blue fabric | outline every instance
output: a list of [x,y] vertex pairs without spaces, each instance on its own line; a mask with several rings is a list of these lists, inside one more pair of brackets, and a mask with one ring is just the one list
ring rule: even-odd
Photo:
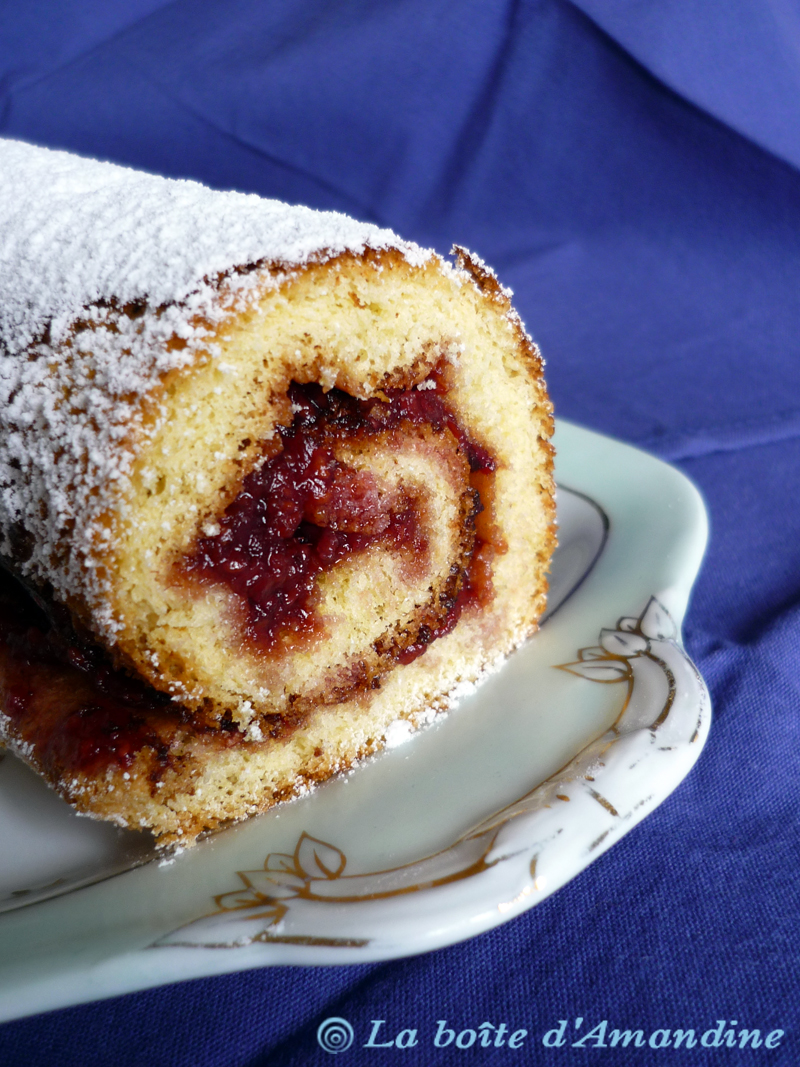
[[521,0],[339,0],[120,2],[0,2],[0,125],[2,133],[230,187],[351,212],[446,251],[456,241],[477,250],[516,291],[516,303],[548,358],[548,378],[559,413],[673,459],[703,489],[711,513],[712,541],[686,623],[687,644],[711,687],[716,719],[708,746],[691,776],[649,819],[558,894],[514,922],[464,944],[414,959],[356,968],[270,969],[188,983],[11,1023],[0,1029],[0,1063],[18,1065],[284,1065],[329,1063],[314,1038],[325,1017],[345,1016],[364,1034],[373,1019],[434,1031],[439,1018],[458,1030],[488,1021],[540,1035],[564,1019],[636,1028],[713,1027],[720,1018],[786,1035],[773,1051],[546,1048],[530,1039],[522,1050],[350,1049],[342,1063],[559,1063],[800,1062],[800,921],[798,752],[800,748],[800,119],[800,10],[788,0],[723,4]]

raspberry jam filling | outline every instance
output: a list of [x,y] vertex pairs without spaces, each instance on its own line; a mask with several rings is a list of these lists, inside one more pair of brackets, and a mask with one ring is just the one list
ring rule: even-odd
[[[276,641],[283,633],[309,631],[314,624],[314,585],[317,575],[346,556],[378,542],[415,553],[425,549],[414,499],[383,501],[374,476],[339,464],[332,448],[342,438],[359,441],[403,425],[450,429],[469,461],[471,485],[490,503],[494,460],[466,436],[443,399],[446,390],[434,372],[431,389],[386,392],[387,400],[359,401],[335,389],[326,394],[316,385],[293,385],[289,393],[295,415],[291,426],[280,431],[282,450],[246,479],[241,492],[219,523],[220,534],[199,541],[188,568],[226,582],[246,599],[252,628],[260,641]],[[184,729],[206,733],[222,746],[239,744],[244,736],[234,729],[211,729],[196,721],[169,697],[115,669],[102,651],[78,640],[58,618],[55,626],[22,586],[0,567],[0,706],[25,744],[34,745],[43,770],[96,774],[112,764],[127,769],[142,749],[149,749],[156,778],[169,767],[171,742]],[[499,548],[479,514],[474,545],[459,592],[438,624],[421,627],[413,643],[395,654],[395,660],[406,664],[422,654],[431,642],[451,631],[467,605],[487,603],[491,596],[491,557]],[[292,724],[276,723],[276,737]]]
[[45,770],[97,773],[112,763],[126,769],[145,745],[151,748],[157,759],[167,760],[166,739],[181,719],[175,714],[180,710],[164,695],[114,669],[101,651],[66,638],[37,606],[24,588],[0,567],[0,707],[21,732],[26,744],[34,744],[39,762]]
[[[422,390],[386,390],[386,399],[359,400],[335,388],[325,393],[318,384],[292,384],[288,392],[295,418],[289,427],[279,429],[281,450],[245,479],[239,494],[218,522],[219,531],[198,540],[193,554],[182,562],[189,574],[224,582],[247,603],[247,634],[266,650],[294,643],[298,636],[315,632],[320,623],[316,615],[316,579],[341,560],[377,544],[419,556],[428,550],[413,496],[381,493],[379,484],[369,471],[356,470],[338,462],[333,452],[338,441],[362,442],[396,428],[429,426],[435,433],[450,430],[468,460],[471,472],[486,474],[497,468],[487,451],[470,440],[442,398],[447,389],[435,371]],[[464,583],[465,591],[439,628],[427,630],[410,658],[420,654],[430,642],[452,629],[479,577],[477,572]]]
[[[226,719],[217,729],[197,720],[165,694],[115,668],[103,650],[79,640],[60,619],[54,626],[49,615],[60,615],[57,605],[49,604],[47,613],[35,602],[28,590],[0,566],[0,710],[12,722],[14,735],[23,746],[33,746],[39,766],[44,772],[67,777],[80,773],[98,776],[112,765],[127,770],[144,749],[148,754],[148,775],[154,784],[172,766],[174,748],[188,736],[205,735],[206,743],[224,749],[251,742]],[[265,717],[264,734],[276,738],[290,734],[295,725],[273,714]]]

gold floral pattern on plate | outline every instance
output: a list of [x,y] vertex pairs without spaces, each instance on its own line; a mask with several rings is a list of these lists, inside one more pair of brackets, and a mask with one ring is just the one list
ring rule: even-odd
[[[667,609],[653,596],[638,617],[621,617],[614,628],[602,628],[598,645],[579,649],[577,660],[556,667],[594,683],[625,686],[621,709],[613,725],[555,774],[489,816],[445,849],[393,868],[346,874],[347,858],[341,848],[302,832],[293,853],[269,853],[262,869],[237,872],[242,886],[214,897],[215,910],[159,939],[153,947],[173,946],[220,948],[275,942],[323,947],[356,948],[396,939],[414,907],[409,898],[425,896],[425,909],[433,914],[491,899],[494,880],[499,889],[491,906],[507,918],[541,900],[571,876],[563,872],[565,857],[577,848],[597,856],[666,795],[657,786],[659,758],[683,748],[691,763],[695,746],[708,724],[709,699],[700,675],[677,642],[677,628]],[[519,877],[494,879],[498,866],[516,865]],[[620,791],[620,760],[624,761],[633,789]],[[463,892],[465,882],[481,883],[478,895]],[[623,799],[607,795],[606,781]],[[576,819],[576,805],[586,810]],[[569,803],[569,818],[561,814]]]

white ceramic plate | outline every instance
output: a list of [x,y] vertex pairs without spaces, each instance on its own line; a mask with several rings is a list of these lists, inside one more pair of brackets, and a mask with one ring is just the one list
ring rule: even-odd
[[677,786],[699,755],[711,719],[707,690],[680,646],[679,628],[703,552],[708,528],[700,495],[682,475],[653,457],[563,422],[557,431],[560,545],[553,567],[549,615],[539,634],[453,712],[408,741],[303,798],[210,838],[166,865],[155,858],[149,839],[77,817],[13,757],[5,756],[0,768],[0,1020],[178,980],[266,965],[362,962],[416,953],[450,944],[507,921],[563,885],[645,816]]

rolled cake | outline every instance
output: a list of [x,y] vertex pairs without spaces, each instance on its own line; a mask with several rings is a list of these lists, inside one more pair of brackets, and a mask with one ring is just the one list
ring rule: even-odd
[[334,214],[285,205],[7,141],[0,143],[0,555],[8,573],[0,600],[0,720],[5,740],[81,812],[154,831],[164,841],[193,841],[197,834],[295,795],[421,724],[533,632],[545,604],[546,571],[554,543],[551,416],[539,355],[493,273],[471,254],[456,248],[454,265],[377,227]]

